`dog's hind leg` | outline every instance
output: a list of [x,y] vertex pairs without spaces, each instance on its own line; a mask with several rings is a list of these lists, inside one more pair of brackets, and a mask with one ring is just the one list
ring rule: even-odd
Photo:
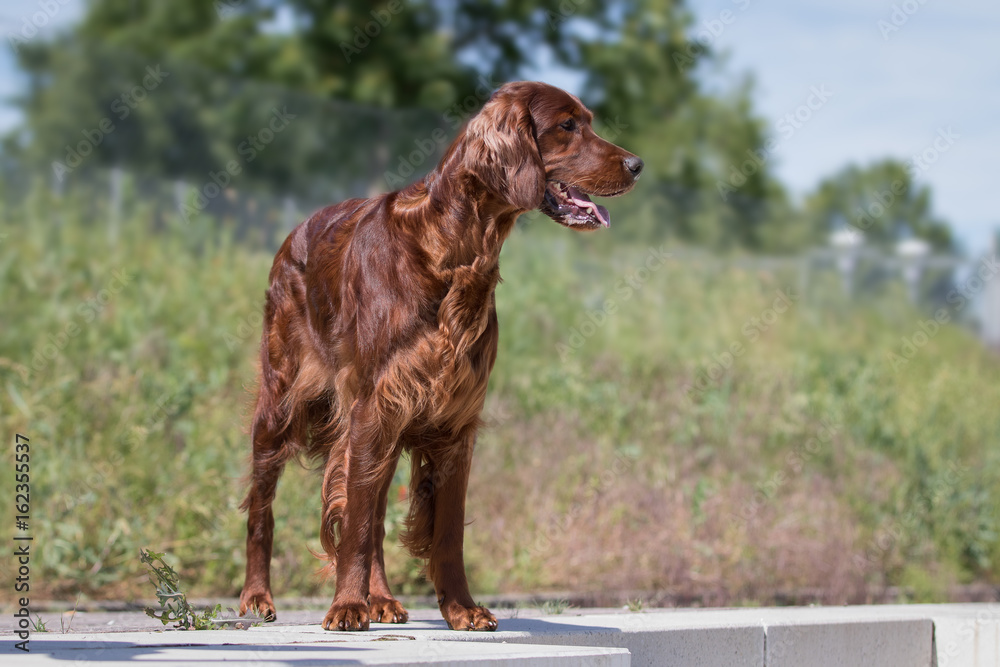
[[251,432],[252,456],[249,490],[240,508],[247,510],[246,568],[244,585],[240,598],[240,615],[255,609],[268,620],[275,620],[276,614],[270,583],[270,571],[274,526],[272,507],[278,481],[288,460],[301,448],[308,431],[308,417],[301,404],[291,405],[286,401],[290,378],[296,372],[291,359],[284,359],[282,368],[274,368],[266,344],[269,339],[270,319],[265,318],[261,355],[261,375]]
[[284,446],[284,429],[276,429],[265,415],[256,415],[253,426],[253,455],[250,488],[242,506],[247,512],[246,569],[244,586],[240,598],[240,615],[245,614],[249,610],[256,610],[268,620],[274,620],[276,613],[270,586],[270,565],[272,550],[274,523],[272,507],[278,481],[288,457],[288,448]]

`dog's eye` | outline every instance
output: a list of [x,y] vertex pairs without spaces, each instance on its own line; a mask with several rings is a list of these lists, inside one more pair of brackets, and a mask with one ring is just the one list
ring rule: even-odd
[[560,127],[567,131],[572,131],[576,128],[576,124],[575,120],[571,118],[567,120],[560,123]]

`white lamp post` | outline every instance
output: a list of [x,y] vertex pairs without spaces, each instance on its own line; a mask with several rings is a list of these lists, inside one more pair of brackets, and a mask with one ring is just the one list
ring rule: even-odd
[[917,238],[911,238],[899,242],[896,247],[896,251],[903,261],[902,270],[904,281],[908,289],[911,302],[917,303],[919,295],[919,285],[924,267],[924,260],[930,252],[931,247],[927,242]]
[[863,242],[863,235],[856,230],[846,226],[830,235],[830,243],[834,249],[837,268],[841,275],[845,293],[849,296],[853,290],[853,277],[860,247]]

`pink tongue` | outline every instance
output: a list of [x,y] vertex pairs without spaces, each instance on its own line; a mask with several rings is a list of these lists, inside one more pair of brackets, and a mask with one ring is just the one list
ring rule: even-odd
[[610,223],[610,216],[608,210],[604,207],[592,202],[589,198],[574,187],[571,186],[567,188],[567,194],[570,200],[579,208],[591,211],[605,227],[609,227]]

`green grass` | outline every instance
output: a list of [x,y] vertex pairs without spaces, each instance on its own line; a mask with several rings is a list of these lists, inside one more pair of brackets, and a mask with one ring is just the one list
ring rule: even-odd
[[[1000,544],[994,520],[1000,513],[1000,364],[964,330],[945,326],[898,372],[887,359],[928,315],[909,308],[901,286],[848,303],[833,276],[814,276],[807,291],[762,332],[753,325],[798,276],[669,259],[641,281],[635,276],[651,249],[616,243],[615,231],[579,236],[538,219],[515,232],[505,248],[497,295],[502,342],[486,408],[491,426],[480,437],[469,494],[466,554],[474,593],[556,590],[661,590],[702,595],[708,602],[752,604],[780,593],[819,589],[827,601],[865,600],[892,584],[907,587],[914,600],[944,599],[949,585],[1000,580]],[[20,208],[0,207],[0,395],[0,433],[27,435],[31,442],[32,597],[150,597],[147,576],[136,554],[142,546],[171,553],[190,596],[235,596],[242,585],[244,517],[239,511],[249,446],[244,429],[270,255],[241,246],[209,219],[188,226],[169,217],[163,230],[150,231],[151,211],[134,211],[115,242],[109,241],[98,204],[33,199]],[[273,581],[276,596],[333,593],[318,577],[319,480],[310,472],[290,465],[278,490]],[[389,577],[399,593],[428,593],[418,562],[389,547]],[[394,540],[405,508],[394,501],[387,520]],[[2,497],[14,499],[13,475],[0,478]],[[743,353],[724,357],[737,342]]]
[[626,607],[629,611],[633,613],[637,613],[642,611],[644,607],[644,602],[641,598],[631,599],[631,598],[626,600]]
[[573,607],[567,600],[561,599],[557,600],[546,600],[535,605],[542,615],[550,616],[553,615],[560,615]]

